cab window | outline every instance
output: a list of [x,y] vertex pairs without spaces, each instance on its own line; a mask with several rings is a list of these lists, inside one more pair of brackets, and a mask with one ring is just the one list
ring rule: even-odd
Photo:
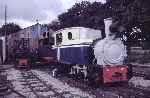
[[68,32],[68,39],[71,40],[72,40],[72,33],[70,32]]
[[57,35],[56,33],[56,45],[58,45],[62,43],[62,33],[58,33]]

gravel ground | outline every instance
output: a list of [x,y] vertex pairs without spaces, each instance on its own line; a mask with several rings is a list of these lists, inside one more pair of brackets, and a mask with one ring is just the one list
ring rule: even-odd
[[[51,86],[52,88],[52,89],[61,94],[64,94],[62,95],[66,98],[94,98],[94,97],[86,92],[85,92],[78,88],[72,87],[67,84],[65,84],[59,80],[44,72],[35,70],[33,70],[31,71],[46,83],[46,84]],[[27,86],[26,87],[23,81],[25,81],[22,78],[20,70],[17,70],[13,68],[10,69],[6,71],[8,80],[10,80],[15,90],[24,95],[28,98],[36,98],[36,97],[32,91],[31,93],[31,89]],[[43,94],[43,95],[47,95],[48,93],[51,94],[49,93],[54,93],[53,90],[52,92],[48,92]],[[32,86],[36,85],[37,84],[33,84]],[[50,97],[48,98],[52,98],[54,97]],[[12,96],[11,98],[13,98]],[[14,98],[16,98],[15,96]]]
[[93,96],[89,94],[86,92],[85,92],[78,88],[72,87],[66,83],[64,83],[61,81],[51,76],[51,75],[41,71],[33,70],[31,71],[33,72],[39,76],[39,78],[40,78],[48,84],[52,86],[52,88],[56,90],[57,92],[61,93],[65,93],[65,97],[67,98],[68,95],[74,98],[93,98]]
[[[66,98],[99,98],[99,96],[92,95],[94,94],[85,90],[80,89],[80,87],[74,87],[66,82],[60,80],[60,79],[52,77],[52,75],[45,71],[40,71],[39,69],[35,69],[30,71],[34,73],[34,74],[42,80],[48,85],[50,85],[52,89],[61,94]],[[21,75],[21,71],[13,68],[8,68],[6,71],[7,76],[8,80],[10,80],[15,90],[24,95],[28,98],[37,98],[28,86],[25,86]],[[134,76],[129,82],[129,84],[133,85],[134,87],[138,87],[149,90],[150,92],[150,80],[146,79],[143,77]],[[110,94],[112,92],[104,91],[100,88],[100,89],[94,91],[101,93],[99,94],[103,97],[101,98],[118,98],[118,96],[116,97],[111,97],[106,95],[112,95],[117,96],[114,93]],[[7,98],[22,98],[17,95],[12,93],[11,95],[4,97]],[[53,96],[53,91],[49,92],[43,94],[47,95],[51,93],[52,93]],[[59,98],[57,97],[47,97],[50,98]],[[135,69],[134,67],[134,70],[139,71],[139,69]],[[148,68],[145,69],[149,70]],[[35,85],[37,84],[32,84]]]
[[22,81],[21,83],[22,78],[21,73],[20,71],[13,68],[12,68],[8,70],[6,70],[7,78],[10,82],[11,81],[13,88],[20,93],[25,96],[29,98],[35,98],[34,94],[31,92],[30,93],[30,88],[29,88],[25,86],[24,85]]

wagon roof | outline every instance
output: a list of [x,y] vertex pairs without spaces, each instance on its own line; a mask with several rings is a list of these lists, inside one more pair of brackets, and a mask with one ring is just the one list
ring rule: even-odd
[[67,27],[69,28],[65,28],[55,31],[56,34],[60,32],[60,31],[72,29],[88,29],[93,30],[102,31],[100,30],[91,28],[83,27]]

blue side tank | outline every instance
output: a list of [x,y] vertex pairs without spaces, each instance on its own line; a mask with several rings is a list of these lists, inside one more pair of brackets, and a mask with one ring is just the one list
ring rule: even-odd
[[61,53],[56,55],[59,55],[59,60],[61,63],[70,64],[83,64],[81,65],[86,64],[92,64],[94,58],[93,49],[91,46],[87,46],[81,45],[75,46],[71,45],[73,46],[58,47],[60,48],[59,52],[58,52],[58,48],[55,48],[58,54],[59,53]]

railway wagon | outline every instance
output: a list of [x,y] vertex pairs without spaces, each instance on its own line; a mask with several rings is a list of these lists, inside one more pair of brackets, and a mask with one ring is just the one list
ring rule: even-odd
[[52,31],[50,32],[48,31],[46,26],[40,25],[42,24],[37,23],[37,24],[31,26],[23,29],[18,32],[8,35],[8,41],[9,47],[8,45],[9,51],[9,56],[15,59],[13,59],[13,60],[18,67],[30,67],[30,65],[41,65],[48,64],[54,61],[53,58],[54,60],[53,50],[51,50],[51,46],[53,43],[53,39],[50,43],[49,41],[53,38],[50,37],[50,33],[52,33]]
[[54,73],[68,73],[76,77],[87,79],[92,83],[100,84],[101,83],[103,84],[121,82],[126,82],[130,79],[131,67],[128,66],[130,65],[125,64],[125,60],[127,56],[126,46],[125,46],[120,37],[116,37],[116,35],[111,33],[109,28],[112,23],[112,22],[111,18],[104,20],[105,26],[105,33],[106,37],[104,37],[101,30],[97,30],[81,27],[75,27],[67,28],[57,31],[54,35],[55,40],[55,44],[53,48],[57,53],[57,59],[59,63],[61,63],[55,70],[54,68]]

